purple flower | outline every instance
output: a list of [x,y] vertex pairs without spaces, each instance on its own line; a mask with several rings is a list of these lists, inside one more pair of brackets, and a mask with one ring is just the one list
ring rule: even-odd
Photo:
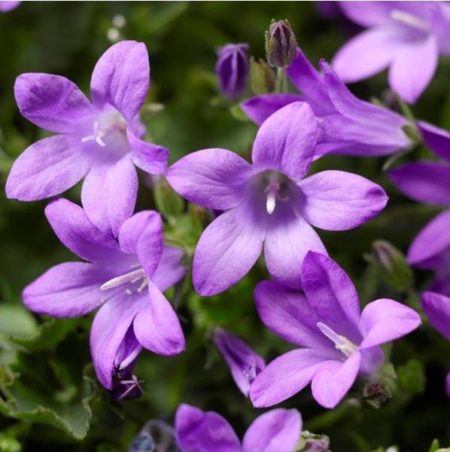
[[333,66],[341,78],[346,82],[356,82],[389,68],[389,86],[408,102],[414,103],[426,88],[432,79],[438,63],[439,54],[450,55],[449,29],[450,25],[450,6],[444,2],[376,2],[340,2],[344,14],[358,24],[369,29],[356,36],[343,46],[334,57]]
[[389,110],[361,100],[353,95],[326,62],[320,61],[322,74],[315,69],[300,49],[297,49],[297,56],[288,68],[287,72],[291,82],[302,94],[267,94],[254,97],[242,103],[241,107],[250,119],[259,125],[273,113],[284,106],[293,102],[302,100],[308,103],[316,116],[320,118],[322,132],[316,152],[316,156],[332,153],[371,157],[391,154],[412,145],[412,141],[404,132],[402,128],[409,123],[400,115]]
[[427,224],[417,236],[409,248],[407,258],[409,264],[422,269],[435,270],[437,277],[433,285],[432,290],[450,294],[450,287],[448,279],[449,273],[448,266],[450,259],[450,133],[424,122],[419,122],[418,126],[426,145],[444,160],[439,162],[427,161],[409,163],[390,171],[390,178],[400,191],[409,197],[419,202],[440,206],[446,209]]
[[80,207],[64,199],[59,199],[49,204],[45,211],[48,221],[62,243],[86,262],[68,262],[60,264],[50,269],[24,289],[23,296],[26,306],[34,312],[59,317],[78,317],[99,308],[92,325],[90,341],[91,351],[98,379],[109,390],[117,389],[116,379],[120,383],[123,376],[127,374],[142,348],[163,355],[172,355],[184,351],[184,336],[175,312],[162,292],[181,279],[186,271],[180,264],[181,249],[164,246],[161,216],[155,211],[142,211],[125,220],[119,231],[118,240],[94,226]]
[[193,264],[193,280],[195,289],[202,295],[212,295],[222,292],[240,280],[252,267],[260,256],[263,249],[268,270],[273,277],[290,285],[298,286],[297,270],[309,249],[326,252],[323,244],[311,225],[326,230],[341,231],[355,228],[379,213],[387,204],[387,196],[381,187],[358,175],[341,171],[324,171],[305,178],[313,158],[319,132],[317,122],[309,106],[304,103],[293,103],[276,112],[261,126],[254,140],[251,164],[232,152],[224,149],[207,149],[192,153],[175,163],[168,171],[168,181],[177,192],[191,202],[213,209],[225,211],[208,226],[200,238],[195,252]]
[[265,366],[265,362],[263,358],[255,352],[244,342],[236,336],[217,327],[214,334],[214,342],[230,369],[233,378],[236,384],[244,395],[248,396],[250,385],[255,378]]
[[255,291],[256,306],[260,317],[266,326],[284,339],[301,347],[283,354],[267,365],[251,384],[250,397],[255,407],[271,406],[289,398],[311,383],[313,396],[318,403],[327,408],[334,408],[342,399],[351,387],[359,374],[372,375],[379,367],[384,359],[380,345],[406,335],[420,325],[420,316],[413,310],[391,299],[379,299],[368,304],[361,313],[356,289],[347,275],[332,259],[319,253],[309,252],[304,260],[301,270],[301,279],[304,293],[288,289],[273,281],[264,281],[258,284]]
[[177,410],[176,414],[175,427],[178,444],[182,452],[209,452],[213,451],[222,452],[294,452],[296,445],[300,438],[302,423],[301,414],[296,410],[276,409],[265,413],[256,418],[247,430],[241,443],[230,424],[220,415],[211,411],[205,412],[195,407],[183,403]]
[[168,154],[167,149],[141,140],[145,130],[139,119],[139,111],[143,105],[149,88],[149,60],[145,44],[133,41],[123,41],[114,45],[105,52],[95,66],[91,81],[92,104],[75,84],[62,76],[46,74],[30,73],[20,75],[16,80],[15,89],[16,101],[23,116],[38,126],[57,134],[32,144],[16,161],[11,170],[6,185],[7,197],[24,201],[39,200],[57,195],[67,190],[85,177],[81,195],[82,204],[89,218],[103,231],[111,230],[116,236],[123,221],[133,213],[139,184],[134,164],[148,173],[160,174],[165,171]]
[[0,1],[0,12],[8,12],[15,9],[20,5],[21,1]]
[[246,90],[249,72],[248,51],[248,44],[244,43],[239,44],[228,44],[222,47],[218,51],[218,58],[215,70],[219,81],[220,89],[224,95],[230,99],[236,98]]

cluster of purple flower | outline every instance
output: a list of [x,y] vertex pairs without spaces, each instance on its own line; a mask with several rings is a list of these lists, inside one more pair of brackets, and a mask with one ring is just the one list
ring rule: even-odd
[[[358,175],[343,171],[329,170],[307,175],[313,161],[328,153],[370,157],[388,155],[412,147],[419,136],[442,159],[450,161],[450,134],[424,122],[415,123],[397,113],[355,97],[343,82],[359,80],[390,66],[389,84],[405,101],[413,102],[431,80],[440,53],[448,54],[449,6],[442,4],[383,3],[344,3],[342,12],[360,25],[373,27],[348,43],[336,56],[332,66],[321,60],[319,73],[296,45],[287,22],[273,23],[268,34],[269,63],[285,72],[299,93],[278,92],[262,94],[243,101],[242,109],[259,127],[253,145],[251,163],[228,149],[212,148],[191,153],[167,168],[168,149],[143,140],[146,130],[139,117],[150,83],[148,54],[144,43],[121,41],[106,51],[93,70],[90,102],[74,83],[61,76],[35,73],[18,76],[15,86],[16,101],[23,116],[38,126],[56,134],[32,144],[14,163],[5,186],[8,198],[29,202],[58,196],[82,180],[81,207],[64,199],[53,200],[45,209],[47,220],[62,243],[84,261],[57,264],[25,288],[22,296],[27,307],[35,312],[60,317],[76,317],[98,309],[92,325],[90,347],[98,379],[107,388],[122,397],[137,393],[131,371],[142,348],[164,356],[183,352],[186,343],[177,315],[163,292],[183,278],[187,269],[182,265],[182,250],[164,243],[162,217],[155,211],[134,212],[138,189],[137,167],[150,174],[165,175],[172,188],[186,200],[214,211],[218,215],[201,235],[194,254],[192,268],[194,290],[204,297],[224,292],[248,273],[263,252],[271,280],[258,283],[254,295],[258,316],[271,331],[300,348],[285,353],[268,364],[237,337],[218,329],[213,337],[242,393],[257,407],[269,407],[289,398],[311,383],[313,397],[322,407],[333,408],[344,398],[358,376],[374,376],[384,361],[381,345],[408,334],[420,325],[420,316],[411,308],[391,299],[377,299],[361,310],[355,287],[343,269],[330,258],[316,230],[341,231],[356,228],[381,212],[389,199],[382,187]],[[176,415],[177,442],[183,451],[293,451],[298,442],[302,423],[297,410],[274,409],[256,419],[240,442],[230,425],[219,415],[182,404]],[[408,252],[409,264],[436,271],[437,278],[430,292],[423,293],[423,307],[432,325],[450,340],[450,287],[446,265],[450,259],[450,211],[442,212],[419,234]],[[402,192],[419,202],[450,206],[450,167],[444,162],[417,162],[394,169],[390,177]],[[230,100],[244,93],[249,77],[248,45],[231,43],[220,50],[216,69],[222,90]]]

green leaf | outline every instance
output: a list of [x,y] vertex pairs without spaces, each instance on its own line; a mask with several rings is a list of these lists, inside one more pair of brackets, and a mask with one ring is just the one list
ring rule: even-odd
[[5,304],[0,306],[0,333],[6,336],[25,337],[29,337],[37,334],[38,330],[38,326],[36,321],[32,314],[21,305]]
[[410,392],[414,394],[419,394],[424,392],[425,388],[425,373],[423,365],[419,360],[412,359],[404,365],[397,368],[398,381],[400,388],[406,391]]

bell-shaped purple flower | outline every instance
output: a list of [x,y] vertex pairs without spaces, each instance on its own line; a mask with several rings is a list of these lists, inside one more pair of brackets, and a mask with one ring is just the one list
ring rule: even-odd
[[237,282],[252,268],[264,249],[266,265],[272,276],[286,284],[297,287],[299,282],[297,271],[308,250],[326,252],[323,244],[311,225],[326,230],[341,231],[354,228],[369,220],[383,209],[387,202],[387,196],[381,187],[358,175],[341,171],[324,171],[305,178],[315,153],[319,129],[316,119],[308,104],[297,102],[289,105],[276,112],[259,129],[253,145],[251,164],[233,152],[223,149],[205,149],[186,156],[174,164],[168,171],[168,181],[175,190],[189,201],[211,209],[223,211],[204,231],[197,245],[193,263],[193,280],[195,288],[200,295],[212,295],[222,292]]
[[233,378],[240,391],[246,396],[248,396],[249,389],[252,382],[265,366],[265,362],[263,358],[249,347],[246,343],[236,336],[222,329],[217,328],[214,333],[214,343],[222,355],[230,370]]
[[420,316],[410,308],[390,299],[379,299],[368,304],[361,313],[358,296],[355,287],[347,275],[330,257],[310,251],[304,260],[301,270],[303,292],[291,290],[273,281],[265,281],[258,284],[255,291],[256,308],[262,321],[270,329],[284,339],[300,347],[284,354],[269,363],[253,382],[250,389],[250,397],[255,407],[271,406],[289,398],[311,383],[313,397],[323,407],[334,408],[342,399],[351,387],[359,374],[372,375],[383,362],[383,352],[379,346],[410,333],[420,325]]
[[240,43],[238,44],[228,44],[222,47],[218,51],[218,58],[215,69],[218,79],[221,92],[230,99],[234,99],[243,93],[247,87],[249,72],[248,44],[244,43]]
[[102,231],[93,224],[79,206],[62,198],[49,204],[45,211],[48,221],[62,243],[70,250],[84,260],[84,262],[66,262],[51,268],[24,289],[23,296],[25,305],[34,312],[57,317],[79,317],[99,308],[93,321],[90,338],[90,345],[97,377],[106,388],[114,391],[123,379],[130,380],[132,366],[142,348],[163,355],[174,355],[184,350],[185,340],[179,321],[171,305],[162,292],[169,288],[184,276],[185,270],[180,264],[182,253],[180,249],[165,246],[163,242],[162,223],[160,215],[153,211],[142,211],[125,220],[119,230],[118,239]]
[[450,25],[450,6],[444,2],[347,2],[340,2],[343,13],[350,19],[360,25],[369,29],[359,34],[342,47],[335,56],[332,64],[339,75],[345,82],[355,82],[369,77],[389,67],[388,79],[391,89],[399,94],[406,102],[414,103],[430,83],[437,67],[439,55],[450,55],[449,29]]
[[216,451],[225,452],[294,452],[301,435],[302,425],[301,415],[297,410],[277,409],[264,413],[255,419],[247,430],[241,442],[230,424],[221,416],[215,412],[209,411],[205,412],[195,407],[183,403],[177,410],[176,414],[175,427],[178,444],[182,452]]
[[445,209],[427,224],[419,233],[409,248],[407,258],[409,264],[422,269],[432,270],[436,272],[436,279],[430,290],[450,294],[449,271],[450,253],[450,133],[424,122],[419,122],[418,126],[426,145],[442,158],[442,161],[423,161],[406,164],[395,169],[390,172],[390,178],[399,190],[407,196],[419,202],[439,206]]
[[94,69],[91,80],[91,103],[75,84],[62,76],[38,73],[26,73],[18,77],[15,84],[15,97],[22,115],[39,127],[57,134],[32,144],[14,163],[6,183],[6,193],[9,198],[27,201],[45,199],[62,193],[84,178],[81,196],[82,203],[87,215],[103,231],[112,231],[116,236],[123,221],[133,213],[138,189],[138,181],[135,165],[145,171],[154,174],[160,174],[165,171],[169,150],[142,140],[145,130],[138,117],[148,92],[150,79],[149,59],[145,44],[133,41],[122,41],[112,46],[101,56]]
[[387,109],[359,99],[352,94],[341,80],[325,61],[320,62],[322,73],[317,71],[299,48],[293,62],[287,69],[287,73],[291,82],[301,94],[264,94],[249,99],[241,104],[243,110],[251,120],[260,125],[273,113],[288,104],[300,100],[308,103],[319,120],[322,131],[315,154],[316,157],[329,153],[370,157],[387,155],[409,147],[413,144],[412,140],[407,136],[403,129],[409,122],[400,115]]

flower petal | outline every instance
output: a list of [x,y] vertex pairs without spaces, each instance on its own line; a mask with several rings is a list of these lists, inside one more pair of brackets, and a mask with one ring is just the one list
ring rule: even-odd
[[157,211],[142,211],[125,220],[120,228],[118,237],[120,246],[124,253],[137,255],[148,277],[152,277],[160,261],[163,249],[163,228],[161,216]]
[[354,22],[363,27],[370,27],[384,23],[391,18],[390,14],[392,10],[398,2],[365,2],[343,1],[338,3],[345,15]]
[[424,292],[422,295],[422,306],[432,326],[450,341],[450,298],[446,296],[433,292]]
[[66,78],[61,76],[42,73],[25,73],[17,77],[14,88],[15,98],[20,111],[22,115],[37,126],[52,132],[59,133],[68,133],[75,132],[77,126],[81,120],[94,114],[94,110],[86,97],[75,84]]
[[331,409],[336,407],[352,386],[357,376],[359,369],[362,355],[358,352],[354,352],[345,362],[335,361],[328,361],[323,363],[316,372],[312,380],[312,393],[315,400],[323,407]]
[[450,161],[450,133],[446,130],[436,127],[426,122],[420,121],[417,125],[422,135],[426,145],[432,150],[439,156],[449,161]]
[[421,323],[420,316],[412,309],[393,300],[387,299],[378,299],[368,304],[362,311],[360,322],[360,329],[364,338],[359,349],[363,349],[386,343],[404,336],[419,327]]
[[117,237],[121,224],[132,215],[136,202],[138,186],[138,181],[136,171],[129,155],[125,155],[121,160],[111,164],[99,164],[92,167],[87,176],[83,184],[81,196],[83,206],[90,220],[100,229],[106,232],[110,232]]
[[252,174],[251,165],[235,153],[224,149],[213,148],[195,152],[184,157],[171,166],[168,171],[167,179],[173,189],[189,201],[211,209],[226,210],[234,207],[242,202],[244,186]]
[[317,368],[328,357],[310,349],[297,349],[286,353],[280,356],[267,365],[265,369],[259,374],[253,382],[250,389],[250,397],[252,402],[255,407],[266,407],[274,405],[287,399],[299,392],[309,384]]
[[348,276],[340,266],[328,256],[314,252],[309,252],[304,260],[302,268],[302,283],[305,294],[309,303],[314,310],[321,321],[333,329],[337,334],[341,334],[354,343],[360,343],[360,335],[358,330],[359,316],[359,299],[355,288],[352,282]]
[[290,452],[294,451],[299,440],[302,428],[302,421],[300,413],[294,409],[289,410],[283,409],[276,409],[265,413],[256,418],[249,427],[244,436],[243,441],[243,452]]
[[101,231],[90,222],[85,213],[81,207],[65,199],[59,199],[49,203],[45,209],[45,214],[53,230],[63,244],[71,251],[83,259],[94,262],[101,262],[119,258],[121,254],[116,242],[111,235]]
[[143,105],[148,92],[150,80],[150,70],[148,53],[144,43],[129,40],[118,42],[105,51],[98,61],[93,72],[91,82],[91,94],[94,105],[98,108],[102,108],[108,104],[114,107],[129,120],[135,117]]
[[169,156],[169,150],[161,146],[141,140],[129,128],[127,131],[127,138],[132,150],[132,159],[135,165],[144,171],[150,174],[160,175],[165,173],[167,169],[167,163]]
[[258,314],[264,325],[285,340],[297,345],[316,349],[321,348],[326,350],[331,348],[328,340],[321,334],[316,325],[319,320],[315,312],[308,303],[302,292],[286,288],[285,286],[274,281],[263,281],[257,284],[254,294],[254,297]]
[[38,141],[30,146],[17,158],[10,171],[6,184],[6,193],[8,198],[23,201],[33,201],[48,198],[60,194],[75,185],[88,171],[91,165],[91,158],[78,148],[70,137],[65,135],[57,135]]
[[179,248],[165,246],[163,249],[159,264],[155,272],[152,276],[152,280],[161,292],[163,292],[181,280],[186,275],[186,268],[180,263],[183,256],[183,250]]
[[124,290],[120,289],[98,310],[92,324],[90,338],[90,344],[91,352],[97,377],[102,384],[108,389],[112,389],[113,385],[113,374],[117,359],[118,353],[130,327],[137,313],[148,303],[148,299],[144,295],[139,298],[127,295]]
[[415,238],[408,251],[407,259],[409,264],[414,265],[427,267],[426,261],[437,256],[450,247],[450,211],[448,210],[439,214],[424,227]]
[[273,218],[272,226],[268,228],[264,248],[264,254],[267,267],[272,277],[286,285],[293,288],[301,288],[300,270],[303,260],[308,251],[312,250],[326,254],[327,252],[322,242],[317,234],[311,226],[300,216],[285,216],[281,218]]
[[287,94],[264,94],[253,97],[241,103],[240,106],[249,119],[256,123],[259,126],[272,114],[283,107],[291,103],[302,100],[301,95],[285,93]]
[[409,163],[393,170],[389,174],[392,181],[403,194],[417,201],[442,206],[448,206],[450,203],[450,167],[438,163],[421,161],[423,162]]
[[302,216],[311,224],[322,229],[338,231],[352,229],[368,221],[380,212],[386,205],[388,198],[382,187],[361,176],[347,172],[330,170],[317,173],[301,181],[299,185],[304,197],[301,209]]
[[177,410],[175,420],[175,427],[178,445],[183,452],[215,451],[218,452],[242,452],[240,442],[236,434],[230,425],[223,417],[216,413],[211,411],[205,412],[195,407],[185,404],[181,404]]
[[195,289],[200,295],[207,296],[214,295],[224,291],[240,280],[253,266],[261,254],[265,232],[255,219],[251,215],[248,209],[243,206],[228,211],[219,216],[205,229],[198,242],[193,261],[193,280]]
[[133,323],[134,332],[139,343],[145,348],[155,353],[162,355],[172,355],[180,353],[185,350],[185,341],[183,332],[177,316],[170,303],[155,285],[150,281],[148,281],[148,291],[149,301],[140,311],[136,316]]
[[390,87],[409,103],[414,103],[430,83],[436,70],[439,56],[438,42],[434,35],[430,35],[427,39],[420,43],[413,43],[407,46],[396,55],[390,67],[388,79]]
[[81,316],[95,309],[104,302],[105,294],[100,289],[100,285],[112,277],[111,272],[102,266],[81,262],[66,262],[51,268],[26,287],[23,292],[23,299],[26,306],[34,312],[59,317],[76,317]]
[[259,129],[254,142],[252,154],[253,161],[261,170],[266,169],[278,170],[295,180],[301,179],[307,172],[312,161],[319,134],[319,129],[316,118],[308,104],[301,102],[294,102],[277,111],[266,120]]
[[214,343],[222,355],[230,370],[234,381],[242,393],[247,397],[250,388],[250,384],[265,366],[265,361],[260,355],[255,352],[243,341],[238,337],[217,327],[214,333]]

